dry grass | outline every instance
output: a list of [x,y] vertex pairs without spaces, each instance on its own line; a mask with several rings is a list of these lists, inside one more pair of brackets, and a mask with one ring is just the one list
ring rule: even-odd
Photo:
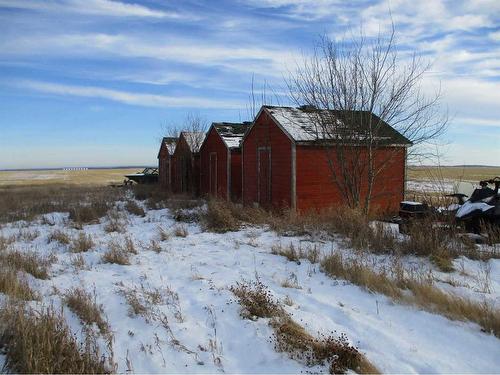
[[2,272],[0,272],[0,292],[8,296],[16,299],[29,301],[30,300],[38,300],[39,298],[38,293],[32,290],[27,280],[19,276],[17,271],[9,267],[3,266],[2,268]]
[[103,317],[104,311],[102,305],[97,303],[95,294],[93,295],[87,292],[82,288],[73,288],[66,292],[64,296],[64,302],[80,319],[85,324],[91,326],[94,324],[98,327],[100,332],[104,335],[109,334],[109,324]]
[[408,167],[408,178],[411,180],[426,180],[434,176],[438,176],[445,179],[455,180],[472,181],[477,182],[481,180],[493,178],[496,176],[500,176],[500,167],[465,167],[461,166],[455,167],[448,167],[444,166],[436,167],[429,166],[425,167]]
[[170,233],[164,228],[160,226],[159,225],[157,229],[158,237],[159,241],[168,241],[170,238]]
[[235,231],[239,230],[240,226],[240,220],[235,217],[232,208],[232,204],[225,201],[214,200],[210,200],[207,205],[207,211],[203,214],[202,221],[204,226],[207,230],[220,233],[224,233],[230,231]]
[[338,253],[333,253],[323,259],[321,264],[324,272],[331,276],[345,279],[370,291],[383,294],[399,302],[416,306],[430,312],[440,314],[452,320],[470,321],[478,324],[487,332],[500,337],[500,311],[487,303],[481,303],[443,291],[433,285],[431,279],[423,275],[405,274],[403,270],[398,267],[393,267],[390,271],[384,270],[376,272],[368,265],[357,259],[345,259]]
[[15,270],[20,270],[30,274],[36,278],[45,280],[49,278],[49,268],[51,264],[51,260],[46,257],[42,257],[34,252],[30,251],[23,252],[17,251],[8,251],[0,254],[0,264],[4,267],[9,267]]
[[98,223],[100,218],[104,216],[107,212],[109,208],[108,202],[92,202],[89,204],[78,204],[73,207],[69,209],[69,217],[75,227],[80,229],[86,224],[93,224]]
[[105,215],[109,205],[116,201],[123,199],[126,190],[99,186],[53,185],[46,185],[42,186],[0,186],[0,223],[14,222],[20,220],[32,221],[39,215],[55,212],[70,212],[72,221],[74,220],[76,226],[80,226],[88,222],[93,222]]
[[20,230],[17,236],[17,239],[20,241],[30,242],[37,238],[40,234],[41,233],[37,230],[26,229],[28,228],[24,229],[20,229]]
[[16,238],[13,236],[7,237],[0,235],[0,252],[2,252],[9,249],[9,246],[16,241]]
[[258,318],[270,318],[269,324],[273,328],[274,334],[273,340],[275,344],[275,350],[288,353],[291,358],[304,363],[309,366],[329,364],[329,370],[331,374],[344,373],[351,369],[359,373],[378,373],[377,369],[353,346],[349,342],[346,336],[342,334],[339,338],[334,335],[316,338],[307,333],[304,328],[294,321],[277,300],[273,297],[271,293],[260,281],[249,283],[238,283],[230,289],[238,299],[238,303],[243,307],[240,313],[243,318],[254,320]]
[[121,265],[130,265],[130,253],[126,246],[122,246],[118,241],[112,240],[108,244],[108,249],[102,256],[102,261],[105,263],[109,263]]
[[75,253],[87,252],[88,251],[94,246],[94,242],[90,234],[87,234],[83,232],[81,232],[77,237],[73,238],[73,239],[70,246],[70,251],[71,251]]
[[146,214],[144,210],[141,206],[139,206],[135,200],[128,200],[126,204],[125,205],[125,209],[130,213],[137,216],[144,217]]
[[299,244],[298,248],[295,247],[291,241],[288,247],[283,247],[281,243],[276,244],[272,246],[271,251],[272,254],[283,256],[287,258],[290,261],[297,262],[295,263],[300,264],[300,259],[306,259],[313,263],[318,263],[321,255],[319,247],[316,245],[311,245],[304,248]]
[[84,344],[79,343],[67,325],[62,312],[58,312],[52,307],[43,307],[38,311],[20,304],[16,305],[5,305],[0,310],[0,344],[5,351],[6,359],[6,366],[11,372],[26,373],[70,373],[74,374],[103,373],[109,372],[105,364],[107,359],[100,353],[97,341],[97,337],[90,332],[86,335]]
[[104,227],[104,230],[109,233],[115,232],[120,233],[125,233],[126,229],[126,216],[121,212],[115,209],[111,209],[113,210],[108,211],[106,220],[107,221]]
[[66,245],[70,244],[71,240],[70,236],[64,231],[59,229],[56,229],[50,233],[47,239],[48,243],[55,242]]
[[182,225],[180,225],[175,227],[173,232],[174,236],[184,238],[188,236],[188,231],[186,227]]

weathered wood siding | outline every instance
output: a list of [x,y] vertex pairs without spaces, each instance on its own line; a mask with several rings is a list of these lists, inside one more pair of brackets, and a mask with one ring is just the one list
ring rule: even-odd
[[270,149],[270,206],[274,208],[291,207],[291,186],[292,170],[291,165],[292,145],[291,141],[287,136],[272,120],[265,111],[262,111],[244,140],[242,153],[243,161],[243,203],[251,205],[259,202],[259,187],[258,158],[259,150]]

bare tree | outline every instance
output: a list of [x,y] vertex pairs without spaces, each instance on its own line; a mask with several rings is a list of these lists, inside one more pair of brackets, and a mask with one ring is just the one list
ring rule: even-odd
[[388,35],[370,39],[363,36],[346,38],[336,42],[326,36],[322,37],[312,56],[304,59],[287,81],[291,100],[306,109],[318,142],[324,143],[333,181],[340,190],[349,206],[362,208],[367,214],[373,198],[373,188],[378,176],[390,165],[392,158],[391,152],[397,152],[398,148],[393,147],[398,134],[390,131],[389,124],[414,145],[408,158],[418,157],[423,145],[437,139],[445,131],[448,119],[447,114],[441,107],[441,94],[439,90],[431,96],[425,95],[422,89],[422,79],[431,66],[421,60],[415,53],[410,56],[399,51],[395,42],[395,31],[393,26]]
[[191,152],[198,152],[204,140],[206,131],[207,131],[209,125],[207,120],[199,114],[195,113],[188,113],[185,118],[184,123],[181,130],[185,135],[187,141],[192,149]]

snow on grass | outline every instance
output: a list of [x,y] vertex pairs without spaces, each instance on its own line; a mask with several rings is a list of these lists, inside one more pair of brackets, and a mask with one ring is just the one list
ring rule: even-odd
[[[272,246],[278,244],[300,246],[315,245],[325,254],[331,251],[345,251],[338,243],[322,242],[313,243],[304,237],[280,237],[265,227],[246,227],[240,231],[221,234],[204,232],[197,223],[182,224],[187,236],[175,236],[179,226],[168,209],[146,211],[145,217],[126,214],[124,233],[106,231],[106,218],[97,224],[85,225],[82,230],[93,239],[93,247],[87,251],[76,254],[70,251],[70,245],[47,240],[54,230],[62,230],[71,238],[76,238],[82,231],[71,227],[66,213],[48,214],[49,219],[31,223],[13,223],[3,226],[0,235],[7,237],[18,234],[23,227],[41,233],[35,238],[26,237],[10,245],[13,250],[37,252],[40,256],[52,256],[51,278],[47,280],[30,279],[32,286],[37,288],[45,300],[62,304],[62,295],[73,288],[81,287],[95,294],[96,302],[101,305],[114,336],[113,349],[118,372],[159,373],[171,372],[186,373],[228,372],[233,373],[296,373],[306,371],[327,371],[326,367],[309,368],[275,351],[267,319],[245,320],[240,317],[240,308],[229,288],[237,282],[259,278],[283,304],[288,313],[311,334],[344,333],[381,372],[496,372],[500,367],[499,338],[482,332],[476,324],[454,321],[407,306],[396,304],[385,296],[368,292],[343,280],[331,279],[321,272],[318,265],[305,260],[290,262],[285,257],[272,254]],[[440,287],[480,299],[484,297],[500,305],[500,260],[489,260],[487,264],[462,258],[455,261],[457,272],[447,274],[436,272]],[[124,244],[129,237],[138,254],[129,253],[130,265],[104,263],[102,257],[111,242]],[[81,328],[79,320],[67,309],[65,313],[73,330],[77,333]],[[489,288],[482,288],[473,282],[482,275]],[[406,256],[404,263],[420,265],[421,260]],[[86,267],[75,267],[75,256],[80,256]],[[159,239],[159,226],[170,235]],[[143,307],[136,310],[130,305],[136,303]],[[376,259],[382,262],[387,258],[381,256]]]

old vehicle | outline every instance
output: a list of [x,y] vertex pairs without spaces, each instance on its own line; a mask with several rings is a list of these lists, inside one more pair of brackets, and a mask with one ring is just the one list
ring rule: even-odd
[[[480,181],[480,188],[475,189],[467,201],[463,197],[459,197],[459,207],[456,212],[455,217],[457,223],[462,224],[467,232],[480,233],[482,224],[486,224],[496,226],[500,226],[500,197],[499,193],[500,181],[500,177],[496,177],[492,179]],[[494,189],[489,186],[494,185]]]
[[134,182],[138,184],[153,184],[158,183],[159,174],[158,172],[158,168],[146,167],[143,171],[133,174],[125,175],[126,179],[124,182],[125,185],[129,185]]

